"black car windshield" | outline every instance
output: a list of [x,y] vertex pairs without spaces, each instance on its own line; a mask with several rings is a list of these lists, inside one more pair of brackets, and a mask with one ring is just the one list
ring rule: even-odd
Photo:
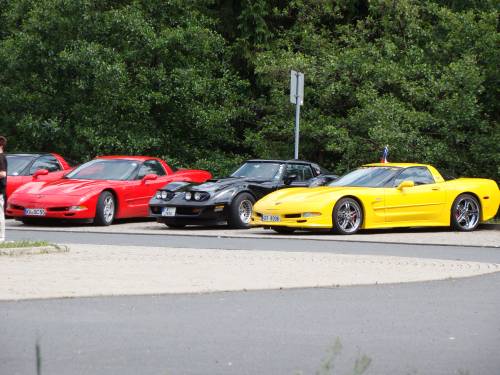
[[35,156],[29,155],[6,155],[8,167],[7,165],[7,176],[18,176],[35,158]]
[[118,160],[95,159],[80,166],[65,176],[65,178],[72,179],[106,180],[128,180],[135,174],[141,163],[137,161],[124,159]]
[[246,178],[260,180],[273,180],[279,179],[281,168],[280,168],[282,164],[278,163],[264,162],[261,163],[257,162],[246,162],[233,173],[232,172],[231,177]]
[[366,187],[379,187],[383,186],[397,174],[400,169],[399,167],[362,167],[346,174],[330,183],[329,186],[343,186]]

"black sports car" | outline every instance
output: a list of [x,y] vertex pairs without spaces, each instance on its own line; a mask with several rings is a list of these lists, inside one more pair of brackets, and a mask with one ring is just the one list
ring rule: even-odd
[[202,184],[195,184],[184,182],[175,182],[167,185],[156,193],[149,203],[150,215],[170,227],[179,228],[189,225],[204,225],[227,224],[234,228],[248,228],[252,212],[253,205],[256,201],[274,190],[282,188],[315,186],[322,185],[336,178],[317,164],[298,160],[248,160],[233,173],[229,177],[208,181]]

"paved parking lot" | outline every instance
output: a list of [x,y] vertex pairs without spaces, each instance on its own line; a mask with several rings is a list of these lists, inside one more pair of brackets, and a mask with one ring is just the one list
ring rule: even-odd
[[30,225],[29,226],[13,220],[7,220],[7,229],[26,230],[81,232],[114,233],[127,233],[161,235],[181,235],[245,238],[286,238],[316,240],[390,243],[447,245],[462,246],[500,247],[500,225],[485,224],[473,232],[456,232],[446,228],[410,228],[386,230],[377,230],[363,231],[358,234],[345,236],[332,234],[326,231],[320,232],[300,232],[290,235],[277,234],[273,231],[260,228],[245,230],[236,230],[221,226],[208,228],[198,227],[189,227],[182,229],[171,229],[162,224],[151,221],[121,221],[108,227],[101,227],[88,224],[77,225],[71,224],[52,223],[38,226]]

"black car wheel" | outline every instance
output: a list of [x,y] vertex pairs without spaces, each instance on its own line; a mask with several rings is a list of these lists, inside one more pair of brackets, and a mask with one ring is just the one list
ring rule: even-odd
[[451,210],[451,225],[453,229],[460,231],[472,231],[477,228],[480,221],[481,213],[481,208],[477,198],[469,194],[462,194],[457,197],[453,203]]
[[271,229],[280,234],[292,234],[295,230],[295,228],[285,227],[271,227],[273,228]]
[[251,216],[253,211],[253,205],[255,201],[254,197],[250,194],[246,193],[241,193],[234,198],[230,207],[229,214],[228,222],[231,227],[240,229],[244,229],[248,228],[251,220]]
[[344,234],[342,235],[352,234],[356,233],[361,227],[363,220],[363,212],[361,207],[359,203],[354,199],[346,197],[339,200],[335,205],[333,212],[332,223],[333,221],[333,231],[338,234]]
[[101,226],[106,226],[111,225],[114,219],[115,213],[115,199],[112,193],[108,191],[104,191],[99,196],[96,208],[96,215],[94,221],[95,224]]

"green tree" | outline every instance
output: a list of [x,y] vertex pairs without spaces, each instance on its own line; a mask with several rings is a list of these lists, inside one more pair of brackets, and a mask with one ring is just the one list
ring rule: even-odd
[[197,10],[197,4],[181,1],[125,1],[51,0],[35,1],[17,0],[2,14],[7,20],[7,36],[0,41],[0,99],[3,104],[0,110],[1,121],[6,125],[18,150],[56,150],[73,158],[86,159],[98,154],[113,153],[135,154],[141,153],[165,156],[176,163],[192,165],[200,159],[212,160],[231,159],[241,148],[234,128],[246,111],[242,104],[247,84],[234,73],[230,65],[227,43],[221,36],[214,32],[212,22]]

